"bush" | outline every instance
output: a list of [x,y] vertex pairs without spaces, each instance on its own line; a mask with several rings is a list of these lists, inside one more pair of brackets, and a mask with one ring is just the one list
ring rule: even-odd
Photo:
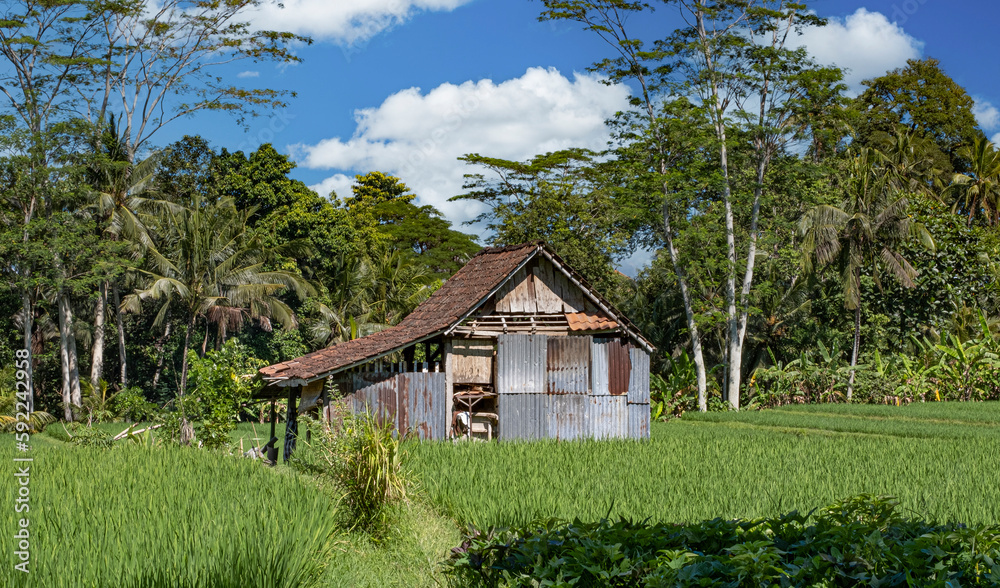
[[111,409],[116,416],[131,422],[140,422],[148,419],[155,414],[157,410],[157,406],[153,403],[147,401],[142,389],[138,387],[128,387],[123,389],[112,398],[111,405]]
[[[235,339],[229,339],[220,350],[207,353],[204,358],[199,358],[192,350],[189,357],[189,377],[190,389],[186,395],[177,399],[177,408],[182,409],[187,418],[195,422],[196,437],[205,447],[216,448],[221,447],[228,443],[244,404],[251,399],[254,388],[253,377],[264,362],[252,356],[247,348]],[[179,432],[179,415],[172,413],[165,420],[172,426],[166,426],[171,436]]]
[[896,511],[896,500],[862,494],[809,514],[794,512],[768,519],[726,521],[719,519],[684,525],[600,521],[596,523],[541,521],[522,528],[481,533],[473,530],[460,547],[454,549],[446,569],[454,584],[462,586],[707,586],[824,586],[847,585],[906,586],[997,585],[1000,577],[1000,526],[970,528],[960,524],[937,525],[918,520],[905,520]]
[[302,424],[310,431],[312,442],[300,444],[292,463],[302,469],[334,484],[343,494],[343,500],[351,524],[379,539],[385,537],[392,523],[392,506],[406,498],[409,475],[403,466],[404,458],[400,441],[389,423],[382,424],[369,414],[357,415],[346,414],[340,424],[332,430],[313,420],[304,420]]

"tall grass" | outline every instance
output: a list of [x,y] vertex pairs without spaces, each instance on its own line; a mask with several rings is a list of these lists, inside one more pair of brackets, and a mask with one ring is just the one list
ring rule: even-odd
[[[655,425],[650,442],[607,441],[464,444],[419,443],[412,447],[414,467],[428,496],[460,521],[481,527],[519,525],[541,516],[594,521],[606,516],[680,523],[713,518],[755,518],[797,509],[804,511],[861,493],[898,496],[905,512],[931,520],[994,523],[1000,519],[1000,436],[991,430],[967,436],[958,425],[925,424],[939,434],[920,434],[921,423],[872,421],[874,427],[912,427],[913,436],[837,433],[828,428],[807,429],[804,422],[819,427],[822,416],[803,414],[797,426],[792,412],[769,413],[785,419],[782,427],[753,425],[768,413],[737,413],[721,422],[681,421]],[[826,424],[834,429],[849,418],[832,418]]]
[[[89,448],[49,448],[36,450],[31,470],[30,494],[31,572],[27,577],[13,571],[12,549],[4,549],[10,585],[53,588],[112,586],[126,588],[183,587],[312,586],[319,581],[335,528],[335,503],[313,486],[293,473],[271,470],[258,463],[185,448],[166,447],[151,449],[125,445],[109,451]],[[12,493],[6,491],[0,520],[5,534],[12,534],[20,514],[15,514]],[[0,455],[5,461],[5,479],[10,480],[13,451],[6,441]]]

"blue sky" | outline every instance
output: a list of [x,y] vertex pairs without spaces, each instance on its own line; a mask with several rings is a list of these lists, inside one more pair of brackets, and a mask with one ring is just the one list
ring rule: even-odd
[[[307,34],[316,39],[314,45],[296,49],[304,63],[286,68],[245,63],[229,74],[242,76],[247,85],[288,89],[299,93],[288,110],[251,120],[247,132],[223,114],[206,114],[175,122],[154,139],[161,146],[185,134],[202,134],[217,147],[250,150],[267,141],[299,163],[293,175],[325,194],[332,190],[346,194],[352,175],[377,169],[402,177],[422,202],[435,205],[457,224],[474,216],[477,210],[469,204],[448,203],[447,198],[461,192],[461,174],[469,171],[455,158],[470,151],[514,160],[569,146],[601,148],[607,139],[603,121],[624,105],[628,90],[601,85],[585,68],[608,53],[599,38],[570,23],[536,22],[542,3],[535,0],[284,0],[284,10],[266,6],[256,20],[266,26]],[[852,87],[859,88],[859,82],[905,64],[907,58],[933,57],[977,102],[977,116],[988,135],[1000,141],[1000,81],[995,30],[1000,18],[1000,3],[985,0],[956,2],[941,0],[818,0],[808,4],[819,15],[832,19],[829,27],[808,33],[802,40],[819,61],[849,68]],[[665,35],[677,25],[676,9],[661,8],[653,16],[632,22],[642,36]],[[641,256],[621,264],[630,274]]]

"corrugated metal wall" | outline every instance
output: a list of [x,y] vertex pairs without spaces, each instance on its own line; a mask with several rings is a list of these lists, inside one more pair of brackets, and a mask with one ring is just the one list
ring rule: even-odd
[[446,405],[446,374],[442,372],[431,372],[421,373],[360,372],[351,374],[353,393],[346,397],[348,404],[355,413],[370,412],[382,423],[391,422],[397,431],[407,432],[413,431],[422,439],[445,439],[447,435],[450,414]]
[[508,394],[498,397],[498,415],[499,421],[497,438],[504,440],[534,440],[546,438],[548,430],[547,416],[549,412],[549,396],[545,394]]
[[587,422],[588,405],[591,397],[580,395],[549,395],[549,401],[547,417],[548,429],[548,437],[563,440],[581,439],[588,435]]
[[627,405],[628,413],[628,437],[635,439],[650,439],[650,422],[651,418],[650,405],[646,404],[630,404]]
[[547,354],[548,393],[553,395],[566,394],[588,395],[590,392],[591,364],[591,337],[587,336],[548,337]]
[[627,437],[629,432],[629,415],[625,396],[592,396],[588,399],[587,428],[587,435],[597,439],[618,438]]
[[591,357],[592,361],[591,370],[591,387],[593,395],[605,396],[610,394],[608,355],[608,344],[612,339],[593,337],[591,347]]
[[650,400],[649,381],[650,383],[650,369],[649,356],[644,349],[633,347],[630,349],[631,367],[628,383],[628,402],[636,404],[649,404]]
[[544,335],[499,335],[498,340],[498,363],[496,389],[499,394],[545,394],[547,385],[546,362],[548,337]]
[[[594,338],[586,335],[559,337],[547,337],[540,335],[501,335],[498,341],[497,368],[498,414],[498,438],[507,440],[549,438],[565,440],[585,438],[631,438],[647,439],[649,435],[649,358],[645,352],[613,337]],[[544,356],[544,365],[537,360]]]

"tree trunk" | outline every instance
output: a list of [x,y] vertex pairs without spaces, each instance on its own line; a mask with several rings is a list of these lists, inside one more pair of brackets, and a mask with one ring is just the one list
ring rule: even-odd
[[[188,361],[187,354],[189,349],[191,332],[194,326],[196,319],[196,315],[192,311],[192,315],[188,322],[185,332],[185,338],[183,347],[182,366],[180,384],[178,391],[178,397],[184,397],[186,389]],[[180,442],[185,445],[189,444],[193,438],[193,427],[188,421],[182,406],[181,408],[182,416],[180,438]]]
[[99,294],[95,303],[94,326],[94,336],[91,357],[91,368],[90,381],[95,390],[99,386],[99,382],[102,378],[104,362],[105,334],[105,319],[108,290],[108,283],[104,282],[100,285]]
[[73,407],[79,407],[82,403],[82,397],[79,378],[78,360],[75,336],[73,332],[73,314],[68,295],[61,291],[58,295],[58,301],[61,356],[63,372],[63,401],[66,405],[65,411],[68,422],[73,420]]
[[22,310],[24,315],[23,322],[23,340],[24,348],[27,353],[27,366],[25,370],[27,376],[29,413],[34,411],[34,387],[33,374],[34,368],[33,339],[32,335],[33,331],[33,316],[30,292],[26,286],[22,293]]
[[711,93],[711,114],[719,147],[720,167],[723,183],[723,196],[727,250],[726,310],[728,327],[727,338],[728,345],[727,356],[726,392],[728,401],[734,410],[739,410],[739,391],[741,372],[741,351],[739,343],[739,317],[736,301],[736,260],[735,227],[729,169],[725,112],[715,75],[713,51],[709,45],[705,21],[705,7],[700,1],[695,12],[698,34],[701,45]]
[[117,282],[113,282],[112,286],[113,300],[115,308],[116,325],[118,332],[118,342],[120,365],[120,384],[122,389],[127,388],[127,369],[125,339],[125,331],[121,309],[121,304],[119,291]]
[[856,367],[859,353],[860,339],[861,313],[860,303],[855,310],[855,322],[853,348],[851,360],[851,364],[849,380],[847,392],[847,399],[849,403],[852,399],[853,395],[853,386],[856,372],[855,367]]
[[172,321],[167,321],[163,334],[156,344],[157,360],[157,366],[152,381],[152,387],[155,391],[157,387],[164,363],[164,349],[166,341],[169,339],[172,329]]

